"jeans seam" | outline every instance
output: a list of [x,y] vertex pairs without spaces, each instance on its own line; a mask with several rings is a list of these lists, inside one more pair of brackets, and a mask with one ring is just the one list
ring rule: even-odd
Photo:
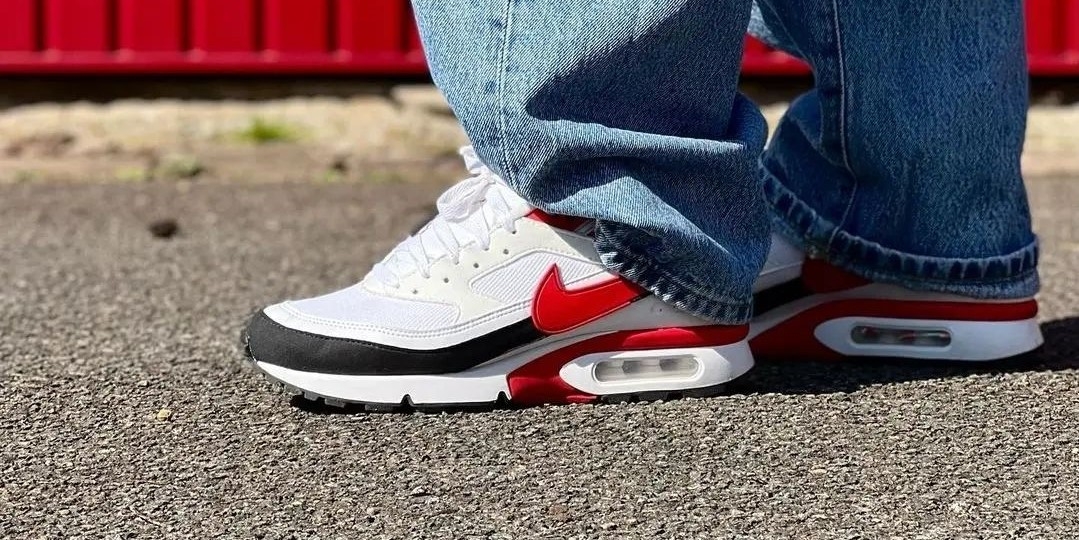
[[510,162],[508,136],[509,137],[506,92],[508,66],[509,60],[510,34],[512,22],[512,5],[514,0],[506,0],[503,9],[503,31],[498,71],[498,81],[499,103],[498,107],[502,165],[502,173],[510,185],[515,185],[515,173]]
[[827,245],[827,249],[831,250],[839,233],[841,228],[845,225],[854,205],[858,189],[858,183],[855,179],[851,192],[848,203],[838,223],[828,241]]
[[854,173],[850,164],[847,141],[847,132],[846,128],[847,114],[847,103],[846,64],[840,25],[838,0],[832,0],[833,10],[833,19],[835,31],[836,47],[836,55],[838,64],[840,92],[839,132],[840,138],[840,149],[843,157],[844,165],[848,172],[854,177]]
[[840,91],[839,129],[840,145],[844,166],[853,179],[853,185],[847,205],[836,228],[828,241],[827,249],[831,250],[841,227],[845,225],[853,208],[858,189],[857,177],[853,172],[850,162],[847,139],[847,101],[846,66],[840,24],[838,0],[832,0],[833,10],[833,22],[834,22]]

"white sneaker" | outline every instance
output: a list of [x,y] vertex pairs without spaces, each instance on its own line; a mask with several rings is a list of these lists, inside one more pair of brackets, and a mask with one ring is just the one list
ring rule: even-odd
[[894,285],[870,282],[817,259],[808,259],[796,248],[780,237],[773,236],[772,248],[766,266],[755,286],[755,317],[751,323],[750,340],[752,351],[759,358],[834,360],[849,357],[881,357],[905,359],[980,362],[1007,359],[1035,350],[1044,343],[1036,317],[1039,307],[1033,298],[1014,300],[984,300],[949,294],[915,291]]
[[375,266],[360,283],[325,296],[273,305],[256,314],[245,331],[246,350],[257,367],[295,393],[332,404],[361,403],[373,409],[393,409],[406,404],[424,409],[466,405],[572,403],[713,395],[726,383],[747,372],[753,363],[747,340],[748,326],[719,326],[677,310],[602,266],[590,236],[592,221],[547,215],[529,206],[467,148],[461,151],[473,176],[449,189],[438,201],[439,215]]

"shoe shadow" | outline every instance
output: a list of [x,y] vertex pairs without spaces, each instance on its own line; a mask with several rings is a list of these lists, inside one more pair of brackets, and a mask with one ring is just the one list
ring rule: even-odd
[[291,396],[289,401],[290,406],[302,411],[317,415],[350,415],[367,414],[398,415],[415,413],[437,415],[445,414],[490,412],[498,410],[506,410],[519,409],[523,407],[504,401],[471,405],[439,405],[428,408],[417,406],[392,404],[384,406],[375,406],[356,403],[347,403],[339,405],[330,405],[321,400],[312,400],[299,396]]
[[742,393],[820,394],[854,392],[869,386],[994,374],[1052,371],[1079,369],[1079,316],[1044,322],[1041,327],[1046,343],[1040,348],[1024,355],[994,362],[972,363],[874,358],[856,358],[832,362],[788,360],[776,361],[759,361],[755,369],[735,383],[733,390]]

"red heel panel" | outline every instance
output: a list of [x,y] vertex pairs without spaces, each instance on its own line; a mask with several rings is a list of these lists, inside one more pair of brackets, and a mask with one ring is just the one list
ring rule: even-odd
[[595,400],[597,396],[582,392],[564,382],[559,374],[562,367],[580,356],[594,353],[627,350],[647,350],[667,348],[718,346],[736,343],[746,338],[749,331],[748,325],[734,326],[717,326],[708,326],[626,331],[603,335],[570,345],[542,356],[515,370],[506,377],[512,401],[519,404],[528,405],[563,403],[587,403]]

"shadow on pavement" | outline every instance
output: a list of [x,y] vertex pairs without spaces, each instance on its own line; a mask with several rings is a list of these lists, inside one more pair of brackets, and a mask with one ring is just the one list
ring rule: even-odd
[[1044,322],[1041,326],[1045,339],[1045,346],[1026,355],[995,362],[971,364],[949,362],[917,361],[894,359],[864,358],[833,362],[800,361],[796,360],[778,361],[760,361],[754,370],[735,383],[734,391],[748,393],[812,394],[853,392],[868,386],[977,375],[1079,369],[1079,316]]

